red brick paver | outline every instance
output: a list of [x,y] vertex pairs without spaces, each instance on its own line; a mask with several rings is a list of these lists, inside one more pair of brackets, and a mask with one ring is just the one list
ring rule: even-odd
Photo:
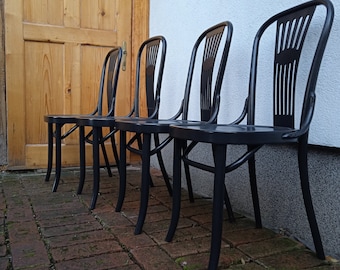
[[[190,203],[185,193],[183,197],[181,217],[174,239],[171,243],[164,241],[171,217],[171,199],[158,170],[152,171],[155,187],[151,188],[148,212],[142,234],[134,236],[134,227],[138,217],[140,172],[139,167],[128,169],[128,182],[126,196],[122,212],[115,212],[115,206],[118,194],[119,182],[117,170],[111,178],[102,170],[101,183],[97,206],[92,212],[88,208],[92,193],[91,171],[88,172],[83,194],[76,195],[79,174],[76,170],[64,169],[57,192],[51,193],[52,181],[44,182],[44,173],[35,171],[14,173],[4,172],[0,175],[0,270],[55,269],[118,269],[122,270],[153,269],[206,269],[209,258],[211,230],[211,201],[205,198],[197,198],[194,204]],[[219,269],[340,269],[340,264],[317,260],[316,255],[297,242],[266,229],[256,229],[253,221],[236,214],[238,220],[234,223],[224,222]]]

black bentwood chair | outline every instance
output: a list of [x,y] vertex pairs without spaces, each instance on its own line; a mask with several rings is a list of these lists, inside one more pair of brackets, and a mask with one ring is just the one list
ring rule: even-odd
[[[142,105],[140,104],[139,100],[142,95],[146,96],[147,104],[147,116],[152,117],[158,114],[162,78],[166,54],[166,41],[164,37],[160,36],[155,36],[144,41],[139,48],[137,56],[136,69],[135,94],[134,103],[130,112],[127,116],[98,117],[96,116],[78,119],[77,123],[80,127],[80,152],[85,151],[85,141],[83,140],[84,128],[86,126],[91,126],[93,133],[93,194],[90,209],[94,209],[96,204],[99,190],[100,179],[99,146],[102,142],[101,133],[100,133],[103,127],[110,127],[112,133],[118,131],[115,126],[117,118],[129,119],[134,117],[138,117],[143,111]],[[163,174],[166,174],[161,154],[158,158]],[[79,193],[81,192],[84,184],[84,173],[80,180]],[[140,83],[141,81],[145,81],[144,88]],[[136,140],[140,146],[140,138],[136,138]],[[85,160],[81,158],[81,164],[85,164]],[[164,179],[168,182],[168,187],[170,185],[168,178]],[[120,166],[118,166],[118,170],[120,170]],[[81,157],[85,155],[82,153]],[[142,67],[144,64],[144,70]]]
[[[229,22],[223,22],[208,29],[201,34],[194,45],[191,56],[185,89],[184,97],[180,108],[177,114],[168,120],[151,117],[147,119],[143,118],[127,119],[118,119],[116,122],[116,128],[120,130],[120,189],[117,209],[120,210],[122,206],[125,194],[126,180],[126,148],[142,156],[142,161],[141,200],[138,219],[135,231],[135,235],[141,233],[146,215],[149,195],[150,163],[150,156],[154,154],[160,154],[162,149],[172,140],[169,136],[160,142],[155,140],[155,147],[151,150],[151,135],[163,134],[169,134],[169,125],[177,123],[187,123],[190,91],[194,75],[196,57],[198,52],[202,52],[200,76],[200,86],[197,87],[197,97],[200,96],[200,120],[215,122],[218,112],[220,96],[220,91],[223,79],[232,33],[232,24]],[[138,149],[132,147],[132,143],[134,136],[126,145],[126,132],[131,132],[135,133],[137,137],[142,135],[143,140]],[[192,187],[189,175],[189,171],[187,171],[188,188]],[[213,73],[215,65],[218,69],[218,74],[214,78]],[[219,55],[220,61],[215,61]],[[211,90],[215,86],[214,92]]]
[[[50,175],[52,170],[53,150],[53,136],[55,139],[56,150],[55,177],[54,184],[52,189],[53,193],[57,190],[60,178],[61,170],[61,150],[62,140],[78,129],[77,120],[81,117],[85,118],[96,115],[102,116],[103,109],[103,99],[105,93],[107,95],[108,116],[113,115],[114,111],[116,92],[122,55],[122,51],[120,46],[109,51],[106,56],[102,67],[97,105],[93,112],[87,115],[72,114],[72,115],[44,115],[44,121],[48,123],[48,166],[45,181],[49,181]],[[101,134],[102,140],[101,146],[109,176],[113,176],[111,170],[104,143],[110,137],[112,141],[112,149],[117,163],[118,159],[118,154],[113,136],[102,137]],[[73,126],[64,133],[62,135],[62,127],[67,124],[73,124]],[[92,131],[91,130],[84,138],[91,144],[91,139]],[[85,162],[83,167],[80,168],[80,172],[85,171]],[[106,93],[104,92],[106,84]],[[55,125],[54,130],[53,125]]]
[[[237,168],[248,161],[252,196],[257,227],[262,227],[255,171],[255,152],[266,144],[298,143],[298,159],[302,192],[317,255],[321,260],[325,257],[312,202],[309,185],[307,161],[307,146],[309,127],[312,119],[315,103],[315,89],[320,65],[331,28],[334,14],[333,6],[329,0],[315,0],[297,6],[282,12],[272,17],[263,24],[255,36],[251,61],[249,89],[249,93],[244,111],[239,119],[230,125],[215,124],[185,125],[171,126],[170,134],[174,139],[174,153],[173,160],[174,164],[173,179],[173,203],[172,218],[166,240],[171,241],[175,232],[179,217],[181,196],[181,159],[186,164],[214,173],[214,186],[211,249],[209,265],[209,269],[217,269],[220,251],[223,216],[223,187],[225,179],[225,174]],[[255,125],[255,96],[260,87],[256,87],[260,44],[265,32],[269,27],[276,25],[276,36],[272,39],[275,43],[273,70],[273,88],[267,90],[265,97],[272,99],[273,126]],[[305,74],[299,72],[298,68],[303,68],[307,60],[302,57],[307,55],[301,52],[304,46],[311,46],[305,43],[307,31],[315,29],[309,27],[313,16],[318,6],[323,10],[325,17],[321,22],[320,35],[316,41],[316,49],[306,77],[306,84],[302,86],[296,82]],[[211,167],[194,161],[188,157],[192,147],[185,148],[183,158],[180,153],[188,140],[212,144],[215,166]],[[226,166],[226,147],[231,144],[238,145],[247,145],[248,151],[235,161]],[[295,93],[302,92],[302,110],[300,118],[300,124],[297,128],[294,123],[295,115]],[[239,124],[246,116],[247,124]],[[320,22],[321,17],[317,16],[316,21]],[[316,37],[314,32],[309,39]],[[265,112],[271,112],[268,108]]]

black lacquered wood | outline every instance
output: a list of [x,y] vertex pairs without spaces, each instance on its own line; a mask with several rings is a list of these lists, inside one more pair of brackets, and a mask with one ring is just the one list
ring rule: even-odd
[[[157,116],[146,118],[139,117],[130,119],[117,119],[115,127],[123,133],[128,132],[132,132],[136,134],[126,145],[127,149],[142,156],[142,169],[141,204],[135,233],[138,234],[142,232],[143,225],[145,218],[148,199],[150,156],[154,154],[159,155],[164,147],[171,141],[170,135],[161,141],[158,141],[158,134],[169,134],[169,128],[171,124],[175,124],[193,122],[188,120],[188,113],[190,102],[190,96],[195,94],[200,97],[200,116],[196,122],[216,121],[219,104],[221,87],[226,65],[232,33],[232,26],[230,22],[223,22],[208,29],[201,34],[195,43],[191,55],[184,95],[178,113],[169,119],[159,119]],[[200,84],[199,89],[193,89],[192,82],[194,79],[194,72],[197,68],[200,73]],[[185,168],[187,183],[190,192],[189,197],[192,202],[193,198],[191,180],[188,167]],[[136,148],[133,144],[137,138],[143,138],[141,147]],[[149,140],[151,135],[156,136],[155,143],[155,147],[151,149]],[[196,64],[198,50],[202,53],[202,60],[201,65]],[[221,57],[217,58],[218,52],[221,52]],[[218,74],[214,78],[214,71]],[[122,206],[122,201],[117,203]]]
[[[93,150],[92,154],[93,158],[93,193],[90,208],[95,208],[96,203],[100,186],[99,155],[99,146],[103,141],[103,137],[101,131],[103,127],[109,127],[111,132],[107,135],[115,142],[114,134],[119,130],[116,127],[116,119],[129,119],[140,116],[141,112],[140,99],[142,95],[145,95],[148,105],[148,115],[150,116],[158,114],[160,95],[160,88],[163,72],[166,53],[166,41],[164,37],[160,36],[155,36],[144,41],[139,48],[136,63],[136,72],[135,95],[133,105],[129,114],[125,116],[107,115],[109,116],[101,116],[81,117],[77,119],[77,125],[82,127],[87,126],[91,126],[93,134],[99,139],[93,141]],[[118,160],[118,154],[115,147],[115,155],[120,176],[120,178],[126,178],[126,154],[121,154],[120,160]],[[120,212],[125,192],[125,187],[121,180],[120,191],[116,210]],[[81,153],[85,151],[85,142],[80,140]],[[165,180],[170,189],[170,184],[169,179],[166,175]],[[140,87],[140,81],[145,81],[145,87]],[[161,165],[163,163],[162,156],[158,156]],[[78,190],[81,191],[84,180],[80,179],[82,184]],[[143,69],[142,65],[145,59],[145,65]],[[136,138],[137,142],[141,138]],[[148,182],[152,183],[151,178]],[[166,173],[165,168],[163,173]]]
[[[246,162],[248,163],[251,190],[256,223],[256,227],[262,227],[255,163],[255,154],[264,144],[275,144],[298,143],[298,161],[301,185],[305,207],[317,255],[321,259],[325,258],[322,242],[315,215],[309,186],[307,156],[308,133],[315,105],[315,90],[319,69],[334,17],[334,11],[332,3],[327,0],[315,0],[297,6],[273,16],[261,26],[254,39],[250,70],[250,74],[248,95],[242,114],[230,125],[211,123],[171,125],[170,134],[174,139],[174,187],[172,218],[166,240],[171,242],[179,220],[181,195],[179,190],[181,163],[178,159],[191,166],[214,173],[214,205],[212,221],[212,235],[209,269],[217,269],[220,250],[221,226],[223,221],[221,214],[223,203],[221,192],[226,173],[234,170]],[[271,41],[266,34],[265,42],[262,38],[269,28],[273,30],[272,25],[275,29],[271,44],[274,49],[273,56],[273,76],[266,76],[273,82],[273,87],[265,90],[263,97],[272,97],[271,107],[261,111],[272,112],[273,125],[263,126],[256,124],[255,109],[269,102],[257,102],[257,92],[264,89],[257,89],[257,80],[260,49],[264,43]],[[214,157],[214,167],[192,159],[190,154],[199,142],[208,143],[212,145]],[[226,148],[228,144],[241,145],[247,145],[247,151],[226,166],[225,162]],[[303,49],[311,44],[306,44],[306,36],[311,31],[316,47],[310,66],[308,59],[303,59]],[[322,27],[321,33],[316,34],[310,26],[316,9],[323,9],[323,18],[318,17],[314,23],[320,23]],[[295,124],[297,101],[295,97],[297,92],[302,93],[304,97],[301,106],[300,125]],[[298,89],[297,82],[304,73],[300,71],[302,64],[304,70],[308,71],[305,80],[306,84]],[[182,156],[179,151],[187,140],[195,141],[186,147]],[[246,118],[246,124],[239,124]],[[311,57],[307,53],[305,57]]]

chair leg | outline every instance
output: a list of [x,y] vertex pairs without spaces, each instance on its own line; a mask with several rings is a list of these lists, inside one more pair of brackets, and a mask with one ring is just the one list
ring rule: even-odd
[[194,198],[192,184],[191,178],[189,165],[184,163],[184,167],[186,178],[188,193],[189,197],[189,201],[192,203],[194,203]]
[[45,178],[46,183],[48,181],[49,181],[52,169],[53,155],[53,125],[52,123],[48,123],[48,163],[47,170]]
[[142,155],[142,172],[141,189],[140,206],[138,218],[135,230],[136,235],[141,233],[144,223],[147,211],[148,202],[149,198],[149,188],[150,182],[149,184],[150,174],[150,156],[151,138],[151,134],[147,133],[143,133]]
[[60,124],[56,124],[56,131],[55,135],[56,143],[56,163],[55,176],[54,183],[52,189],[53,192],[56,192],[59,184],[61,172],[61,129],[62,125]]
[[225,172],[226,152],[226,145],[213,145],[214,151],[214,155],[216,155],[215,162],[214,184],[213,207],[212,226],[211,247],[209,263],[208,269],[217,269],[219,260],[221,243],[223,216],[224,189]]
[[125,196],[126,188],[126,132],[124,131],[120,131],[120,151],[119,170],[119,176],[120,180],[119,189],[119,193],[116,207],[115,212],[120,212],[122,207]]
[[[157,151],[157,156],[160,167],[165,183],[170,196],[172,196],[172,188],[170,183],[170,179],[167,172],[165,168],[164,162],[163,160],[161,151]],[[156,148],[159,144],[159,136],[158,134],[154,134],[154,139]]]
[[[137,138],[138,145],[139,149],[142,149],[142,145],[141,134],[136,134]],[[148,175],[150,175],[149,180],[150,186],[153,187],[154,187],[154,184],[151,177],[151,174]]]
[[[116,165],[118,169],[119,172],[119,158],[117,149],[116,145],[115,134],[114,132],[111,137],[111,145],[113,153],[115,159]],[[112,133],[112,128],[111,131]]]
[[84,126],[79,126],[79,138],[80,156],[80,176],[79,183],[78,187],[77,194],[81,194],[82,192],[85,180],[86,163],[85,160],[85,135]]
[[235,218],[233,213],[230,200],[228,194],[225,184],[224,185],[224,200],[226,208],[228,215],[229,221],[231,222],[235,222]]
[[[188,189],[189,201],[192,203],[194,203],[194,196],[193,192],[191,176],[190,171],[190,167],[185,161],[184,163],[184,168],[186,177],[187,189]],[[197,143],[198,142],[191,142],[189,146],[188,146],[186,141],[185,143],[184,141],[182,150],[183,152],[183,156],[186,156],[193,148]]]
[[99,146],[100,132],[98,127],[93,127],[93,190],[92,199],[90,207],[91,210],[94,209],[96,204],[99,191],[100,172],[99,155]]
[[[255,163],[255,158],[253,155],[248,161],[248,167],[250,179],[250,182],[252,197],[254,211],[256,226],[256,228],[262,228],[262,223],[260,209],[258,193],[257,186],[256,174]],[[248,146],[248,148],[249,150],[253,148],[252,146]]]
[[[192,184],[191,178],[189,165],[185,163],[184,162],[184,166],[186,178],[187,186],[189,196],[189,200],[192,204],[194,202],[194,198]],[[183,151],[187,146],[187,142],[185,142],[183,147]]]
[[172,208],[172,213],[171,220],[167,234],[165,240],[168,242],[172,241],[174,235],[178,224],[180,212],[181,202],[181,152],[184,146],[183,141],[182,141],[178,139],[174,139],[173,165],[173,194],[172,201],[173,199]]
[[[110,165],[106,150],[104,142],[99,143],[101,144],[101,147],[105,163],[105,167],[106,166],[109,177],[112,177],[112,174]],[[102,141],[103,136],[102,133],[102,129],[100,129],[99,138],[100,141]]]
[[[224,184],[224,201],[226,208],[228,216],[230,222],[234,222],[235,220],[234,214],[233,213],[231,204],[227,190],[225,183]],[[216,152],[215,154],[215,149],[214,145],[212,145],[212,149],[213,153],[214,163],[216,164],[218,158]]]
[[299,139],[298,157],[301,185],[304,202],[307,215],[313,239],[316,252],[318,258],[324,260],[325,256],[322,242],[315,214],[311,196],[308,172],[307,151],[307,139],[308,141],[307,134]]

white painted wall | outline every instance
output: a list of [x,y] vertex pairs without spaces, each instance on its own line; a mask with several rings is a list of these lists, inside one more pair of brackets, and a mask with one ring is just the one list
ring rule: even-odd
[[[161,34],[165,36],[168,42],[168,51],[163,82],[161,117],[165,117],[173,115],[177,108],[183,93],[190,54],[193,44],[200,33],[205,29],[212,25],[225,20],[231,21],[234,26],[234,32],[225,80],[228,85],[228,91],[224,85],[226,95],[222,100],[221,111],[228,106],[228,117],[221,115],[219,122],[228,122],[238,116],[247,94],[250,58],[253,38],[260,25],[272,15],[297,4],[305,2],[304,0],[287,0],[283,1],[263,0],[212,0],[208,1],[180,0],[167,1],[163,0],[150,0],[150,36]],[[339,122],[340,108],[340,52],[338,44],[340,39],[340,18],[336,14],[331,35],[325,53],[317,85],[317,105],[310,132],[310,144],[340,147],[340,126]],[[336,12],[340,7],[340,1],[333,1]]]

